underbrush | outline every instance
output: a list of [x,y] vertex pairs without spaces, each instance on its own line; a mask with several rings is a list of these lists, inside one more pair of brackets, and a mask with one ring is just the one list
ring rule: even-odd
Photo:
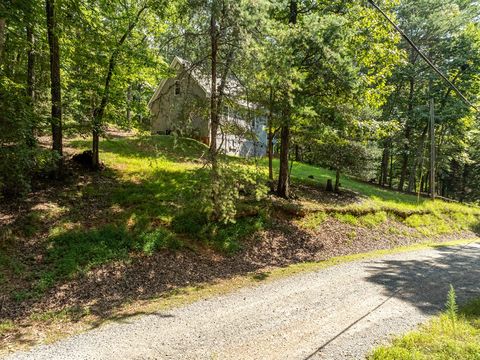
[[200,211],[187,211],[174,218],[172,222],[172,229],[177,233],[184,234],[216,249],[230,255],[241,249],[243,240],[248,236],[263,228],[266,220],[264,214],[259,214],[258,216],[242,218],[233,223],[226,224],[210,222],[208,219],[208,215]]
[[446,311],[429,322],[418,330],[409,333],[400,338],[394,340],[391,346],[386,346],[376,349],[373,354],[369,356],[369,360],[406,360],[414,359],[423,360],[432,359],[445,360],[449,359],[468,360],[475,360],[479,359],[480,353],[480,300],[474,301],[464,307],[457,313],[455,302],[451,290]]
[[[155,252],[163,249],[178,250],[184,246],[183,241],[166,229],[160,228],[150,231],[140,232],[130,231],[123,227],[109,225],[101,228],[88,230],[76,230],[59,233],[48,238],[46,245],[46,251],[42,267],[28,277],[33,278],[33,287],[29,290],[15,291],[12,295],[16,301],[23,301],[30,298],[36,298],[40,296],[58,281],[72,279],[87,272],[96,267],[114,261],[129,261],[133,252],[151,255]],[[0,265],[14,270],[19,269],[16,273],[24,275],[27,266],[17,263],[8,262],[0,256]]]

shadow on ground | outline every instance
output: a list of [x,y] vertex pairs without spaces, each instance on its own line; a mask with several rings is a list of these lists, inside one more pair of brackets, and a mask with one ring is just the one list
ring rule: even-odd
[[428,258],[419,260],[388,260],[376,261],[369,269],[370,274],[368,281],[382,286],[384,294],[401,300],[415,306],[423,312],[429,314],[433,314],[444,308],[450,286],[454,286],[458,301],[461,305],[475,297],[480,297],[480,245],[470,245],[460,247],[438,247],[433,255]]

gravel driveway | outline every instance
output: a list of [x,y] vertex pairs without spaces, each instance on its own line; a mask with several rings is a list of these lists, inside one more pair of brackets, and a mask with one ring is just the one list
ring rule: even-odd
[[375,346],[388,340],[394,334],[403,333],[442,309],[451,283],[455,288],[460,302],[480,295],[480,244],[473,243],[467,245],[426,250],[387,256],[379,259],[349,263],[310,273],[301,274],[252,288],[246,288],[232,294],[202,301],[172,311],[123,320],[47,346],[39,346],[30,351],[12,354],[8,359],[69,359],[255,359],[361,359]]

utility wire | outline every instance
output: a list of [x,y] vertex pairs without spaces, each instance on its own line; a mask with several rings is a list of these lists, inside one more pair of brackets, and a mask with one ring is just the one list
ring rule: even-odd
[[390,17],[372,0],[368,0],[369,3],[384,16],[387,21],[395,28],[410,45],[437,74],[448,84],[448,86],[452,88],[468,106],[472,108],[478,112],[480,112],[480,110],[468,100],[454,84],[447,78],[417,46],[402,30],[398,25],[396,25]]

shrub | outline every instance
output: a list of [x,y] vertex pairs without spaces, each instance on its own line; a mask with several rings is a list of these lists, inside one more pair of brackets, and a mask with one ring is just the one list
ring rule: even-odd
[[31,170],[34,165],[33,150],[25,146],[15,145],[17,146],[10,146],[0,147],[0,174],[0,193],[7,196],[24,195],[30,190],[31,180]]
[[170,249],[175,250],[181,248],[183,244],[173,233],[167,230],[162,228],[158,228],[153,231],[147,232],[142,233],[138,238],[137,248],[150,255],[154,252],[161,249]]

